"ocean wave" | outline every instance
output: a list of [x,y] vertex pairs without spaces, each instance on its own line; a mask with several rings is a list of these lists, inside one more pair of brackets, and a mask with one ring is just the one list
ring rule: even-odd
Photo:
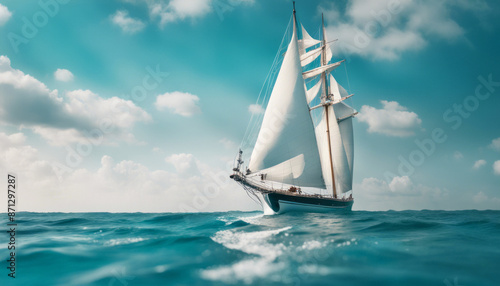
[[[193,285],[228,285],[239,284],[262,285],[329,285],[333,284],[360,285],[380,284],[385,285],[444,285],[449,280],[452,286],[457,276],[457,285],[500,285],[497,273],[500,255],[497,245],[500,240],[500,212],[461,211],[457,212],[431,211],[353,212],[349,215],[321,214],[291,214],[267,216],[260,212],[240,212],[185,214],[117,214],[103,213],[73,214],[57,213],[53,214],[21,213],[17,228],[16,249],[19,262],[19,275],[15,281],[20,285]],[[0,278],[0,285],[9,285],[6,276]]]

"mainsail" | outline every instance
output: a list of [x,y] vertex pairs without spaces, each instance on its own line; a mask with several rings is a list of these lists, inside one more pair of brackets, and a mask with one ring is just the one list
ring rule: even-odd
[[[353,158],[353,140],[352,117],[357,113],[343,101],[350,96],[330,73],[344,61],[330,63],[332,55],[323,24],[322,41],[312,38],[302,25],[298,26],[294,12],[293,21],[293,32],[270,97],[250,160],[248,170],[250,174],[259,174],[262,181],[270,181],[304,187],[331,188],[334,197],[352,190]],[[311,116],[313,112],[320,118],[315,125]],[[304,79],[314,83],[308,90]],[[301,28],[301,39],[298,38],[297,27]],[[311,103],[319,101],[319,105],[311,107]],[[320,59],[320,65],[316,59]]]
[[302,67],[300,63],[298,42],[295,24],[292,37],[285,55],[265,112],[261,128],[253,151],[250,159],[249,168],[251,172],[260,171],[261,174],[265,174],[267,180],[302,186],[311,187],[326,188],[322,177],[321,166],[317,145],[313,124],[309,112],[309,107],[306,100],[306,93],[304,80],[302,76]]

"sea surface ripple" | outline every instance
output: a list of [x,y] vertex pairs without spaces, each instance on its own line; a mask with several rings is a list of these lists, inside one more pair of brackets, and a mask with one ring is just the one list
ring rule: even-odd
[[[17,213],[16,254],[16,279],[9,278],[7,267],[1,267],[0,285],[231,285],[235,284],[262,285],[440,285],[448,286],[487,285],[500,285],[498,268],[500,264],[500,211],[432,211],[424,211],[380,212],[354,211],[348,214],[312,214],[302,213],[265,216],[260,212],[176,213],[153,214],[137,213]],[[7,233],[3,232],[2,258],[8,258]],[[6,227],[8,216],[4,213],[0,222]]]

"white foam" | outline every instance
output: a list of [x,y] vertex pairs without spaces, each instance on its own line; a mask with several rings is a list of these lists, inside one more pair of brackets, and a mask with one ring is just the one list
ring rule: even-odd
[[154,266],[154,271],[158,273],[162,273],[169,269],[170,267],[171,269],[170,265],[159,265],[155,267]]
[[140,242],[146,240],[146,239],[139,237],[138,238],[134,238],[116,239],[112,239],[104,243],[105,246],[110,246],[123,245],[135,243]]
[[220,231],[216,233],[212,240],[223,245],[227,248],[239,250],[249,254],[256,254],[261,256],[274,258],[278,256],[282,253],[283,244],[269,244],[267,241],[268,238],[274,235],[290,229],[290,226],[274,230],[270,230],[253,232],[234,232],[230,230]]
[[319,275],[325,276],[330,274],[333,273],[333,269],[330,268],[325,266],[312,264],[305,264],[307,265],[302,265],[298,267],[298,272],[302,274],[306,274]]
[[251,216],[234,217],[232,216],[223,216],[217,217],[217,220],[224,222],[225,222],[226,225],[228,225],[239,220],[241,220],[250,224],[259,225],[263,225],[261,221],[260,223],[260,219],[265,215],[263,214],[257,214],[259,215]]
[[321,242],[314,240],[310,241],[308,241],[304,242],[304,243],[301,247],[302,249],[309,250],[320,248],[325,246],[326,244],[325,242]]
[[230,230],[218,231],[212,239],[216,242],[222,244],[224,247],[237,250],[242,251],[248,254],[258,255],[259,257],[242,260],[232,265],[224,266],[213,269],[203,270],[200,275],[205,279],[222,281],[228,283],[233,283],[237,281],[242,281],[246,283],[250,283],[257,278],[266,278],[272,273],[278,272],[286,266],[281,262],[275,262],[276,258],[282,254],[285,247],[283,243],[275,244],[268,243],[270,237],[292,228],[290,226],[278,229],[252,232],[235,232]]
[[264,214],[258,214],[258,215],[247,217],[242,217],[238,218],[241,219],[243,221],[253,225],[265,225],[261,220],[264,216]]
[[203,279],[221,281],[228,283],[234,283],[238,281],[242,281],[248,284],[252,283],[257,278],[268,278],[269,275],[284,269],[284,263],[273,263],[273,260],[266,257],[259,258],[243,260],[232,265],[202,271],[201,275]]

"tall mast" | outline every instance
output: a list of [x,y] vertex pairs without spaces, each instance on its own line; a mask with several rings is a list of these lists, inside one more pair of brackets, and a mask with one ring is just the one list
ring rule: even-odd
[[[329,157],[332,182],[332,186],[333,194],[334,198],[338,198],[337,197],[335,182],[334,169],[332,157],[332,150],[331,145],[330,134],[328,104],[326,104],[326,100],[328,99],[329,91],[328,89],[329,87],[327,80],[326,71],[321,74],[321,76],[323,93],[322,100],[326,117],[326,127],[328,146]],[[322,13],[322,41],[321,62],[322,66],[327,65],[325,32],[323,15]]]
[[295,28],[298,28],[296,18],[295,2],[294,0],[293,3],[293,24]]

